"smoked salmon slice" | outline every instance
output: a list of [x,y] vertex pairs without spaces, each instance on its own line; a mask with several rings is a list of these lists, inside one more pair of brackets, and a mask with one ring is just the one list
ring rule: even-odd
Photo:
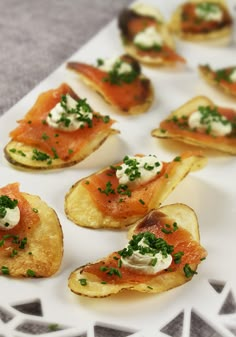
[[93,115],[91,125],[86,125],[74,131],[67,131],[58,129],[53,127],[45,121],[50,112],[61,100],[67,94],[78,102],[79,98],[67,84],[63,83],[58,88],[50,90],[41,94],[36,101],[36,102],[23,119],[18,122],[19,124],[16,128],[10,132],[11,140],[5,148],[5,153],[6,157],[12,164],[37,169],[43,168],[46,169],[63,167],[73,165],[80,161],[86,157],[97,148],[111,135],[118,132],[110,127],[115,122],[107,116],[103,116],[93,111]]
[[148,78],[141,74],[141,69],[138,63],[130,55],[123,55],[117,59],[131,65],[132,70],[125,79],[123,75],[119,75],[115,70],[107,71],[103,70],[98,67],[84,63],[78,62],[70,62],[67,64],[67,68],[76,72],[84,82],[96,91],[101,94],[103,98],[120,112],[126,114],[136,114],[144,112],[149,108],[153,100],[153,89],[150,81]]

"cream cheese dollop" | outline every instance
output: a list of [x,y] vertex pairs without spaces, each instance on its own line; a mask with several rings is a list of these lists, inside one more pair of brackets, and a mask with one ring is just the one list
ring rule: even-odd
[[155,46],[162,46],[163,44],[163,40],[162,36],[158,32],[154,26],[151,26],[136,34],[133,41],[135,45],[140,46],[144,48],[151,48]]
[[116,69],[118,74],[120,74],[129,73],[133,71],[133,67],[128,63],[116,57],[111,57],[113,58],[110,58],[102,60],[102,63],[98,65],[98,68],[106,72],[110,72],[114,70],[115,67]]
[[87,108],[89,105],[85,104],[86,109],[82,104],[78,111],[77,107],[79,103],[68,94],[65,96],[65,103],[67,107],[66,111],[62,105],[62,102],[57,103],[55,107],[51,110],[46,119],[47,124],[53,128],[69,132],[74,131],[84,126],[87,120],[92,121],[93,115],[92,110]]
[[216,4],[205,2],[206,3],[201,3],[196,6],[195,11],[197,17],[203,20],[208,21],[215,21],[219,22],[222,21],[223,16],[223,12],[220,7]]
[[[171,265],[173,257],[169,254],[163,255],[162,252],[158,252],[155,254],[149,253],[143,254],[138,250],[133,251],[132,256],[122,257],[121,256],[122,266],[147,274],[155,274],[159,272],[168,268]],[[139,243],[138,247],[150,247],[144,242],[143,238]]]
[[[20,219],[20,210],[16,203],[15,205],[14,205],[10,207],[6,206],[1,202],[0,203],[0,210],[1,208],[0,217],[0,229],[3,230],[9,230],[13,228],[19,223]],[[1,200],[2,202],[2,198],[0,196]],[[3,196],[7,198],[9,197]]]
[[188,119],[188,124],[191,129],[196,129],[200,131],[204,131],[214,136],[225,136],[231,133],[232,131],[232,126],[230,122],[223,116],[218,117],[210,114],[205,118],[204,119],[202,114],[199,110],[194,112],[193,112]]
[[119,184],[130,185],[135,186],[144,184],[153,179],[162,171],[163,163],[157,159],[156,155],[149,155],[141,157],[135,156],[130,156],[132,157],[126,156],[123,160],[123,164],[119,166],[116,172],[116,176],[119,180]]

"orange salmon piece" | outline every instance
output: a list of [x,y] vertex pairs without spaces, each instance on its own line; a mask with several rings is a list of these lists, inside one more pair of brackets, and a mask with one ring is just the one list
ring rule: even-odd
[[[163,167],[161,172],[152,180],[131,190],[132,194],[131,196],[116,192],[119,184],[118,178],[116,176],[115,169],[108,168],[99,173],[93,175],[84,180],[83,185],[89,192],[94,202],[103,214],[110,215],[116,219],[127,218],[131,216],[147,214],[150,202],[154,194],[163,187],[169,176],[180,163],[174,160],[171,162],[163,162]],[[189,157],[194,153],[190,152],[187,152],[181,155],[182,159]],[[111,190],[108,194],[101,192],[106,190],[107,184],[110,184]]]
[[68,68],[73,70],[86,78],[99,88],[103,94],[105,99],[106,99],[112,104],[118,107],[123,111],[127,111],[136,106],[145,103],[150,97],[150,93],[151,89],[149,80],[145,78],[140,78],[139,76],[130,83],[113,84],[106,80],[108,73],[93,66],[84,63],[76,62],[68,62]]
[[39,216],[32,208],[28,202],[24,197],[19,190],[19,184],[17,183],[7,184],[5,187],[0,188],[0,195],[7,195],[9,198],[18,200],[18,206],[20,210],[20,220],[18,224],[13,228],[9,230],[0,230],[0,240],[4,240],[4,244],[0,248],[0,249],[4,249],[7,247],[14,246],[14,243],[12,243],[12,237],[8,238],[9,239],[4,239],[4,236],[7,235],[17,236],[21,239],[26,238],[28,233],[36,227],[40,220]]
[[38,150],[44,151],[51,156],[58,157],[66,161],[73,157],[84,145],[88,143],[91,138],[97,133],[102,130],[109,129],[114,122],[111,120],[104,124],[103,118],[97,114],[94,113],[93,122],[93,126],[91,127],[86,126],[77,130],[69,132],[58,130],[51,127],[44,122],[51,109],[61,100],[61,96],[68,94],[73,98],[77,100],[79,99],[78,97],[67,84],[63,84],[58,87],[60,88],[50,90],[41,94],[34,105],[21,121],[19,121],[19,126],[10,133],[11,139],[34,147]]

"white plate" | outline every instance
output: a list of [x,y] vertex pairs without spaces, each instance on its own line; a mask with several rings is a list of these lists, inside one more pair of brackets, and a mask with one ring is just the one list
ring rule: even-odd
[[[183,202],[194,209],[199,219],[202,245],[208,250],[208,258],[198,267],[198,274],[187,284],[159,295],[141,294],[132,292],[101,299],[93,299],[83,298],[71,293],[67,286],[67,279],[71,271],[88,262],[93,261],[123,247],[126,243],[126,231],[90,230],[76,226],[64,216],[64,197],[71,185],[81,178],[105,166],[120,160],[127,154],[141,153],[158,155],[162,160],[170,160],[175,156],[188,148],[188,146],[154,139],[150,135],[151,130],[172,110],[196,95],[205,94],[214,100],[216,104],[235,107],[235,100],[220,94],[203,82],[198,76],[196,68],[198,64],[210,63],[214,67],[235,65],[236,45],[225,48],[204,47],[177,41],[178,51],[188,60],[187,67],[172,69],[151,69],[143,66],[143,72],[150,77],[155,88],[156,96],[153,106],[146,114],[126,117],[117,115],[96,93],[92,92],[78,80],[77,76],[67,71],[64,64],[41,83],[3,116],[0,120],[0,148],[1,152],[0,187],[15,181],[20,182],[21,190],[38,195],[57,211],[64,233],[64,257],[60,271],[54,276],[48,279],[26,279],[20,280],[4,277],[0,277],[0,334],[6,336],[26,336],[32,333],[32,323],[36,332],[46,336],[48,331],[55,329],[53,336],[72,336],[121,337],[131,335],[147,337],[168,335],[173,336],[236,336],[236,276],[234,259],[236,255],[236,228],[235,224],[236,210],[235,206],[236,194],[236,161],[234,157],[210,151],[206,153],[209,157],[209,162],[206,168],[190,175],[178,186],[165,203]],[[64,81],[68,82],[78,93],[80,97],[86,97],[93,108],[117,120],[116,127],[121,133],[109,139],[102,147],[81,163],[71,168],[49,172],[26,172],[14,169],[8,164],[3,155],[3,148],[9,139],[8,134],[16,125],[16,121],[24,115],[41,92],[57,86]],[[69,59],[94,63],[97,58],[103,58],[124,53],[115,19]],[[167,18],[180,1],[174,0],[164,3],[160,0],[149,0],[148,3],[155,3]],[[17,310],[17,305],[23,305],[24,311],[31,302],[43,309],[41,314],[34,316],[33,312],[23,313]],[[229,2],[233,13],[234,0]],[[52,323],[60,325],[48,327]]]

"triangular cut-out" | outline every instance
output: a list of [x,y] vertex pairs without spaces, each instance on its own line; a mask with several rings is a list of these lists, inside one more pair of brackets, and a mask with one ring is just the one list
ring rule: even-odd
[[230,332],[235,336],[236,336],[236,326],[235,328],[233,327],[227,327]]
[[191,313],[190,332],[189,337],[197,337],[201,336],[208,337],[225,337],[222,335],[218,332],[210,325],[204,320],[200,317],[193,311]]
[[38,316],[43,316],[41,301],[40,300],[36,300],[31,302],[26,303],[22,303],[17,305],[15,305],[12,307],[19,311],[25,314],[33,315]]
[[94,327],[94,337],[125,337],[130,336],[135,332],[121,330],[108,327],[106,327],[97,325],[95,326]]
[[1,307],[0,308],[0,320],[5,323],[6,323],[13,319],[14,315],[8,311]]
[[164,333],[169,336],[174,337],[181,337],[182,335],[183,329],[183,325],[184,313],[183,311],[179,314],[172,320],[163,327],[160,331]]
[[236,303],[233,295],[231,291],[230,291],[223,304],[219,312],[219,314],[229,314],[236,313]]
[[217,293],[221,293],[222,292],[224,288],[226,283],[221,281],[213,280],[209,280],[209,283],[214,289]]
[[57,331],[62,330],[65,328],[57,324],[53,323],[39,322],[27,320],[23,322],[16,327],[16,330],[24,333],[34,335],[38,335],[46,333],[54,332]]

